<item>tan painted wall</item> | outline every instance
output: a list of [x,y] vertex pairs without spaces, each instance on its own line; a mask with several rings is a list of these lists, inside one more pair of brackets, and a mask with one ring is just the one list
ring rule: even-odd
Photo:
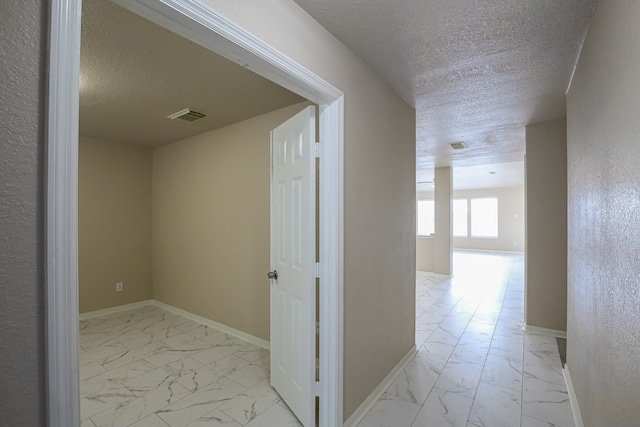
[[640,2],[631,1],[599,1],[579,61],[567,99],[568,143],[568,283],[569,289],[567,359],[585,426],[637,426],[640,422],[640,365],[638,357],[640,346],[640,161],[639,141],[640,129],[638,98],[640,91],[640,32]]
[[434,266],[433,271],[438,274],[451,275],[453,272],[453,249],[452,226],[452,206],[453,184],[452,167],[440,167],[435,169],[434,174],[434,215],[435,213],[434,224]]
[[525,291],[525,321],[527,325],[564,331],[566,330],[567,294],[567,190],[566,123],[562,120],[526,126],[526,192],[527,202],[526,221],[527,237],[525,259],[526,268]]
[[208,4],[343,91],[345,95],[345,250],[344,414],[347,418],[364,400],[387,374],[414,345],[415,265],[415,111],[401,99],[359,59],[291,0],[204,0]]
[[[78,225],[79,263],[79,303],[80,313],[122,305],[152,298],[151,263],[151,178],[152,152],[151,148],[128,144],[85,138],[80,138],[79,153],[79,201]],[[115,291],[115,282],[124,282],[124,290],[120,293]]]
[[[525,213],[524,208],[524,187],[511,187],[507,188],[484,189],[468,190],[460,190],[454,191],[454,199],[463,198],[497,197],[498,201],[498,238],[494,239],[482,238],[461,238],[453,237],[453,243],[454,249],[464,249],[498,251],[509,251],[524,252]],[[513,217],[517,214],[517,218]]]
[[265,275],[270,269],[269,229],[270,191],[269,183],[270,131],[304,108],[308,103],[289,107],[172,144],[155,149],[153,155],[153,275],[155,299],[237,329],[263,339],[269,340],[269,282]]
[[435,243],[433,237],[417,237],[416,242],[416,270],[426,272],[434,272],[434,249]]

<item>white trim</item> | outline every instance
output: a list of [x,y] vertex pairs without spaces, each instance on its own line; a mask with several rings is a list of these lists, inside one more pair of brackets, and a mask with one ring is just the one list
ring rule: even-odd
[[50,20],[46,154],[47,158],[46,181],[46,285],[47,395],[48,427],[65,427],[79,425],[80,414],[79,395],[79,349],[77,246],[78,123],[79,119],[79,83],[81,4],[80,0],[53,0],[50,4],[51,22]]
[[523,330],[528,333],[532,334],[549,336],[566,339],[567,337],[567,332],[559,330],[538,327],[525,324],[523,326]]
[[270,342],[231,327],[212,320],[186,311],[171,305],[155,300],[151,300],[151,304],[167,311],[178,315],[184,317],[197,323],[217,329],[223,332],[241,339],[250,343],[268,350],[270,349]]
[[96,317],[108,315],[118,313],[129,310],[135,309],[154,304],[154,300],[150,299],[141,301],[109,308],[92,311],[83,313],[79,315],[79,320],[84,320]]
[[[508,251],[498,250],[486,249],[464,248],[459,248],[461,247],[455,248],[454,246],[454,252],[473,252],[486,253],[507,254],[511,255],[515,254],[524,255],[524,251]],[[455,237],[453,238],[457,238],[459,237]]]
[[438,278],[447,279],[453,278],[454,277],[453,273],[448,275],[447,274],[443,274],[426,271],[421,271],[417,270],[416,273],[417,276],[428,276],[432,277],[434,276]]
[[372,392],[352,414],[344,423],[344,427],[353,427],[358,425],[372,408],[373,406],[385,392],[412,358],[416,355],[417,349],[415,344],[408,352],[387,375]]
[[[344,101],[342,92],[313,73],[207,6],[196,0],[116,0],[118,4],[239,64],[319,105],[321,135],[324,145],[320,176],[320,215],[321,233],[320,252],[322,283],[320,294],[321,360],[320,427],[341,426],[343,419],[343,365],[344,195]],[[49,167],[47,173],[47,267],[49,423],[53,427],[79,426],[77,280],[77,168],[78,90],[81,0],[53,0],[51,25],[49,109]]]
[[584,425],[575,391],[572,381],[568,365],[565,362],[565,366],[562,371],[567,389],[570,401],[575,427],[584,427]]

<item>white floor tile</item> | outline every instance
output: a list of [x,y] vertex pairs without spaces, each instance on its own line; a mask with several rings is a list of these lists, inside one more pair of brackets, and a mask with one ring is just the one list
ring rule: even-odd
[[402,399],[385,393],[381,399],[376,402],[371,410],[358,425],[358,427],[410,427],[415,419],[422,405],[406,401]]

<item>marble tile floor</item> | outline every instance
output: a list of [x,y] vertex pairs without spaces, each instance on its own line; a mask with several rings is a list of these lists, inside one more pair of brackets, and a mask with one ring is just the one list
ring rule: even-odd
[[480,427],[575,427],[563,374],[556,338],[526,333],[522,331],[524,303],[524,259],[522,255],[455,251],[454,256],[454,278],[448,279],[434,274],[418,273],[416,287],[416,354],[360,423],[358,427],[437,427],[441,426]]
[[80,321],[80,383],[82,427],[124,426],[143,427],[217,427],[276,427],[301,426],[269,384],[269,352],[245,341],[153,306],[148,306],[137,309]]

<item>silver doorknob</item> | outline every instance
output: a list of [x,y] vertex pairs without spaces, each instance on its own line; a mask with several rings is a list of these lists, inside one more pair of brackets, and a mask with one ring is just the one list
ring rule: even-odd
[[277,270],[272,271],[274,272],[269,272],[268,274],[268,278],[277,280],[278,279],[278,275]]

